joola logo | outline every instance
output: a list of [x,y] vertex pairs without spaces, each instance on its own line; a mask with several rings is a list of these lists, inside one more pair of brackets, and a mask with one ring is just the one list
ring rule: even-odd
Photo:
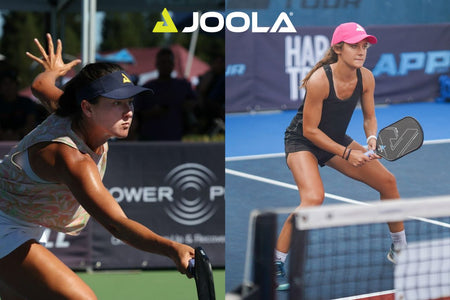
[[[225,18],[220,12],[206,12],[200,15],[198,12],[193,12],[193,23],[191,27],[186,27],[181,31],[184,33],[191,33],[201,28],[204,32],[213,33],[221,31],[225,27],[229,32],[240,33],[250,30],[255,33],[273,33],[277,32],[284,33],[296,33],[296,30],[288,16],[285,12],[280,13],[274,23],[271,27],[263,26],[258,26],[258,12],[251,12],[251,17],[247,14],[243,12],[231,12]],[[154,27],[153,32],[158,33],[178,32],[178,30],[166,8],[163,9],[162,16],[165,21],[158,21]],[[217,26],[210,26],[206,25],[206,20],[209,18],[217,20]],[[234,25],[233,21],[237,22],[242,25]]]
[[358,23],[356,30],[356,31],[360,31],[364,32],[364,30]]
[[175,25],[169,13],[165,7],[162,13],[162,16],[164,20],[165,21],[158,21],[155,26],[153,30],[153,32],[159,33],[172,32],[178,32],[178,30]]
[[123,82],[124,83],[131,83],[131,80],[123,73],[122,72]]

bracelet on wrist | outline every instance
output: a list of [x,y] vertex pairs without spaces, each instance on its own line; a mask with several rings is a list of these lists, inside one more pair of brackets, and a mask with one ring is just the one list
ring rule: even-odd
[[345,159],[346,160],[348,160],[350,156],[350,154],[352,150],[353,149],[349,149],[348,153]]
[[346,146],[342,155],[342,158],[346,157],[345,156],[345,154],[347,150],[348,146]]
[[366,141],[368,145],[370,139],[374,139],[377,140],[377,137],[374,135],[370,135],[369,138],[368,136]]

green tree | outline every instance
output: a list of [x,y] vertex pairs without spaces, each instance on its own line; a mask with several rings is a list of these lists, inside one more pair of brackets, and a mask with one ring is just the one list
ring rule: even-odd
[[30,71],[31,61],[25,54],[26,51],[34,51],[36,48],[33,42],[33,39],[42,37],[43,28],[44,21],[43,14],[24,12],[10,12],[3,15],[4,19],[3,32],[1,47],[1,52],[5,57],[5,61],[17,69],[20,79],[21,79],[20,84],[22,87],[28,85],[31,81],[33,77]]
[[[37,37],[45,47],[46,43],[45,33],[50,30],[50,16],[44,13],[28,12],[17,12],[11,11],[3,13],[4,22],[0,48],[1,53],[5,56],[7,61],[17,69],[21,79],[21,87],[28,86],[41,68],[36,66],[25,54],[27,50],[37,55],[38,51],[33,41]],[[151,33],[157,21],[161,19],[160,12],[126,13],[111,13],[107,12],[104,20],[102,34],[102,43],[99,51],[115,51],[127,47],[145,47],[166,46],[177,43],[188,49],[193,34],[179,33],[165,34]],[[57,17],[56,32],[54,39],[61,38],[63,42],[63,51],[65,60],[70,60],[81,55],[81,15],[77,13],[71,13],[61,12]],[[201,33],[198,38],[195,55],[207,62],[211,62],[216,55],[224,55],[225,43],[223,35]]]
[[78,57],[81,53],[81,15],[72,13],[73,14],[67,14],[63,16],[63,22],[61,30],[64,30],[58,37],[62,38],[63,42],[63,53],[67,55],[63,58],[70,61],[71,57]]
[[[34,37],[38,39],[45,48],[47,44],[45,34],[49,31],[50,25],[50,16],[44,13],[11,11],[3,14],[4,22],[0,50],[5,57],[5,61],[16,69],[19,75],[21,88],[29,86],[38,72],[43,70],[24,54],[28,51],[36,55],[41,55],[33,41]],[[65,60],[71,60],[80,55],[81,43],[81,16],[78,14],[60,14],[57,19],[58,23],[56,27],[59,31],[53,36],[54,42],[58,38],[63,39],[63,52]]]
[[144,47],[148,45],[149,41],[145,15],[141,13],[107,13],[104,20],[102,34],[103,40],[100,47],[102,51],[118,50],[127,47]]

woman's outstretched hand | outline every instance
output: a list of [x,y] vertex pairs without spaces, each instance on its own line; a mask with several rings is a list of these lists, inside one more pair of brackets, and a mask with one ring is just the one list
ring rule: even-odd
[[55,51],[51,35],[47,33],[48,49],[47,53],[37,39],[33,39],[43,57],[40,58],[26,51],[26,55],[44,67],[44,71],[36,76],[31,87],[34,96],[38,98],[43,106],[51,113],[55,111],[58,107],[58,102],[60,97],[63,93],[63,91],[57,87],[56,83],[58,78],[67,74],[72,68],[81,63],[81,59],[76,59],[66,64],[63,60],[62,55],[62,43],[58,38],[57,42],[56,53]]
[[58,77],[66,75],[67,72],[77,65],[81,63],[81,59],[76,59],[66,64],[63,60],[62,55],[62,43],[59,38],[57,41],[56,53],[54,50],[54,46],[53,41],[51,35],[47,33],[48,50],[47,53],[39,41],[39,40],[35,38],[34,41],[38,48],[43,58],[39,58],[29,52],[26,52],[26,55],[35,61],[43,66],[46,72],[55,72]]

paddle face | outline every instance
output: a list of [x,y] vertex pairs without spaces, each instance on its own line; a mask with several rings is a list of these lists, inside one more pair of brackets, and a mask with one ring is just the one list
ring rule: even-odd
[[396,160],[416,150],[422,146],[424,138],[422,127],[417,120],[411,117],[406,117],[382,129],[379,133],[377,140],[377,147],[375,151],[376,153],[387,160],[392,161]]
[[215,296],[214,281],[212,272],[212,268],[208,258],[205,252],[200,246],[195,249],[195,260],[191,260],[189,263],[188,271],[194,276],[196,284],[198,299],[201,300],[215,300]]

